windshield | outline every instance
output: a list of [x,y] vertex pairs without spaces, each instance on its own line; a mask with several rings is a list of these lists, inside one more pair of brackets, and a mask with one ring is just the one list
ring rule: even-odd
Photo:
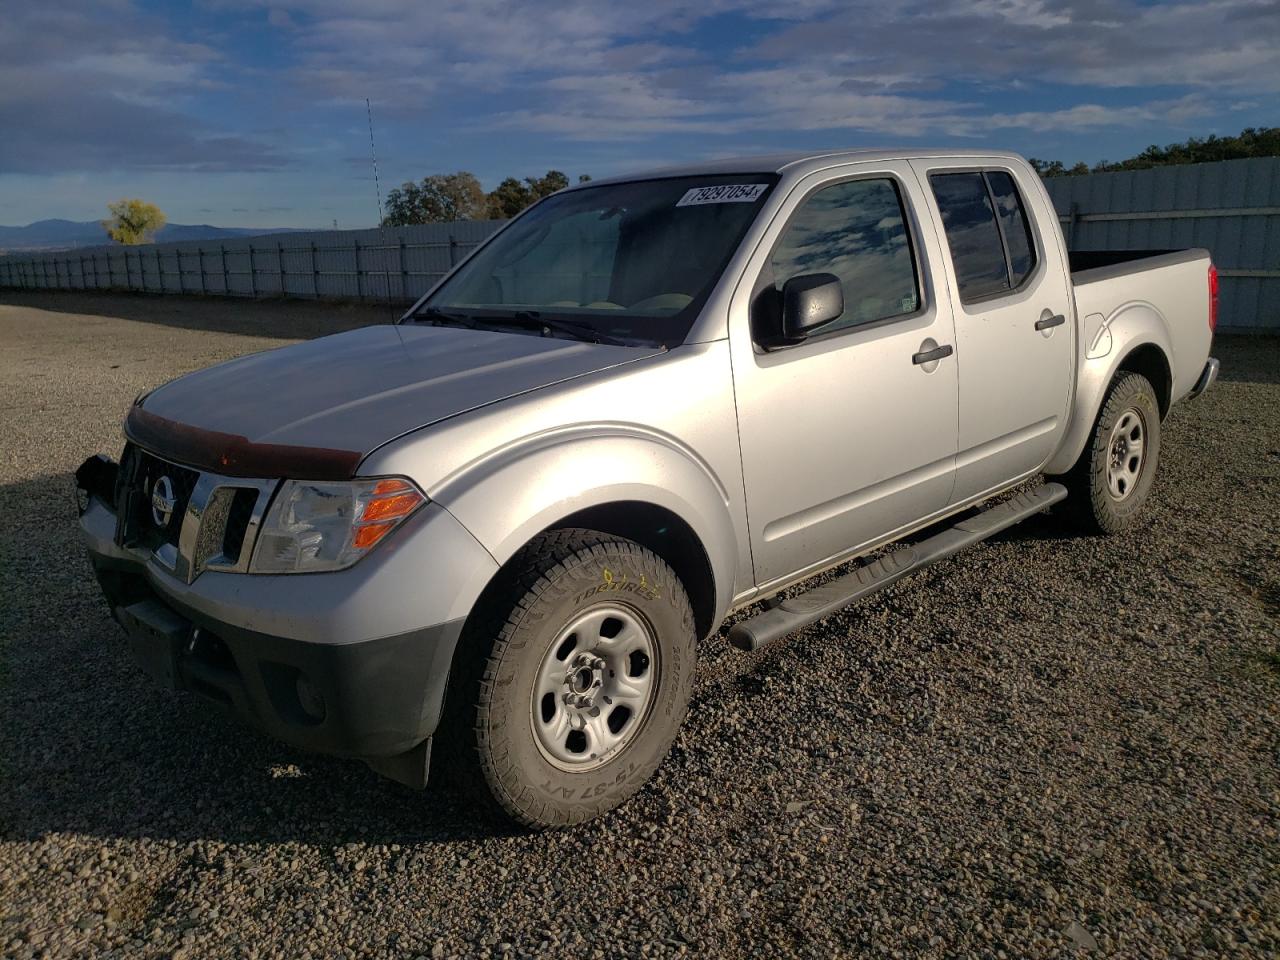
[[739,174],[730,176],[676,178],[631,182],[578,189],[550,197],[527,212],[469,259],[417,312],[438,319],[445,315],[487,323],[536,318],[571,322],[614,341],[674,344],[683,341],[699,311],[777,177],[772,174]]

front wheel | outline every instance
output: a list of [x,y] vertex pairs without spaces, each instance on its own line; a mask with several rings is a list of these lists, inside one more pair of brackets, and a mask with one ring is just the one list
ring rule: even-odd
[[1139,512],[1147,501],[1159,462],[1161,421],[1158,401],[1151,383],[1138,373],[1120,372],[1109,388],[1089,441],[1076,463],[1062,479],[1070,492],[1064,511],[1084,528],[1109,534],[1123,532],[1135,524]]
[[558,530],[542,535],[521,551],[480,603],[487,605],[465,636],[460,654],[474,658],[457,675],[460,725],[447,733],[470,741],[457,755],[461,764],[474,766],[472,782],[509,816],[528,827],[543,828],[573,824],[605,813],[641,788],[668,752],[689,704],[695,664],[695,628],[687,593],[668,565],[648,549],[624,539],[584,530]]

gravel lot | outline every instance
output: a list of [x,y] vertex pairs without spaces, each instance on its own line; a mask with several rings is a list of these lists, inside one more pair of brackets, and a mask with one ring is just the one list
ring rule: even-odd
[[722,634],[705,645],[691,718],[653,784],[611,817],[569,832],[533,836],[495,827],[448,797],[386,783],[358,764],[307,756],[264,739],[198,701],[157,690],[131,662],[100,598],[77,539],[70,474],[88,453],[119,453],[119,419],[137,391],[216,360],[387,316],[385,309],[14,292],[0,295],[0,955],[17,957],[118,956],[762,956],[1027,957],[1050,956],[1276,956],[1280,932],[1280,339],[1220,339],[1223,379],[1204,399],[1177,407],[1165,427],[1164,459],[1143,530],[1117,539],[1077,538],[1041,517],[755,656],[731,651]]

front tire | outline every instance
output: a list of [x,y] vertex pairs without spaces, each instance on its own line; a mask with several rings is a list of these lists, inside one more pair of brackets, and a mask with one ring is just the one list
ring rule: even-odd
[[667,754],[687,710],[694,675],[696,638],[691,607],[685,590],[668,565],[648,549],[624,539],[583,529],[548,531],[521,550],[482,599],[477,623],[469,625],[458,654],[472,659],[456,673],[459,723],[448,735],[466,738],[457,761],[472,768],[471,783],[506,815],[529,828],[565,827],[605,813],[639,790]]
[[1094,532],[1113,534],[1126,531],[1136,524],[1138,515],[1148,498],[1159,462],[1161,427],[1159,404],[1153,387],[1146,378],[1137,373],[1120,372],[1109,388],[1088,443],[1074,466],[1061,479],[1071,492],[1064,505],[1065,511],[1079,527]]

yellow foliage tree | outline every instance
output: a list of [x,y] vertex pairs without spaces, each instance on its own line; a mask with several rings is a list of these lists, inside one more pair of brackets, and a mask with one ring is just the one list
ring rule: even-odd
[[122,244],[135,245],[149,242],[153,236],[166,222],[166,215],[155,205],[140,199],[124,199],[107,204],[111,218],[101,222],[112,240]]

